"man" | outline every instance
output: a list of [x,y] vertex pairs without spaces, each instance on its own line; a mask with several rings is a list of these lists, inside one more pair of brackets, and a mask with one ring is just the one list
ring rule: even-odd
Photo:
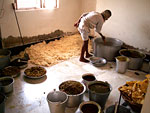
[[[82,14],[78,21],[73,25],[76,27],[77,27],[79,32],[80,32],[83,42],[82,48],[81,51],[80,59],[78,59],[82,62],[86,62],[85,63],[89,62],[89,60],[85,59],[91,57],[93,55],[89,54],[88,49],[88,44],[90,29],[95,29],[95,30],[102,38],[105,43],[105,36],[102,36],[104,35],[100,32],[103,24],[111,15],[111,11],[109,10],[105,10],[105,11],[101,13],[92,11],[93,12],[90,12]],[[84,53],[86,57],[87,58],[84,58]]]

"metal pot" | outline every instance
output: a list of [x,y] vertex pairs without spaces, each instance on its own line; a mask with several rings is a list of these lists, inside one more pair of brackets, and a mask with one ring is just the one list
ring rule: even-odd
[[86,73],[82,75],[82,82],[86,87],[86,92],[88,92],[88,84],[91,82],[96,81],[96,78],[94,74],[90,73]]
[[101,38],[98,38],[94,39],[93,44],[94,42],[93,46],[94,44],[94,56],[98,57],[102,57],[109,61],[110,61],[114,60],[117,53],[121,48],[121,47],[123,44],[124,43],[120,40],[115,38],[111,38],[107,37],[106,39],[106,43],[105,44]]
[[99,104],[93,101],[86,101],[82,102],[79,106],[79,109],[75,112],[78,113],[101,113],[101,108]]
[[145,54],[137,50],[131,49],[122,49],[119,51],[120,55],[128,57],[130,59],[128,67],[130,69],[137,70],[135,69],[140,69],[142,65],[143,61],[143,59],[147,56]]
[[[72,95],[71,94],[67,94],[68,97],[67,107],[73,108],[72,107],[78,107],[80,103],[83,101],[83,95],[85,92],[86,91],[86,86],[84,84],[77,81],[74,81],[74,80],[68,80],[68,81],[63,82],[59,85],[59,90],[61,90],[61,88],[60,88],[62,84],[66,83],[66,82],[72,82],[73,81],[73,82],[76,82],[79,83],[81,86],[83,86],[83,89],[81,93],[78,94]],[[64,92],[66,93],[65,91]],[[69,85],[70,85],[70,84]],[[69,86],[70,87],[70,86]]]
[[89,94],[89,99],[90,101],[94,101],[98,103],[101,107],[103,110],[105,106],[105,104],[108,98],[111,91],[112,91],[112,87],[111,86],[108,82],[99,81],[96,81],[92,82],[88,84]]
[[67,104],[68,98],[67,94],[61,91],[54,91],[50,92],[47,96],[47,100],[49,107],[51,113],[65,113],[65,109]]
[[11,77],[1,77],[0,80],[0,88],[3,93],[9,93],[13,91],[13,89],[14,79]]
[[6,49],[0,49],[0,69],[2,69],[7,66],[9,65],[10,61],[10,57],[11,51],[10,51]]
[[116,59],[116,72],[121,73],[122,73],[122,74],[126,72],[126,70],[128,67],[129,61],[130,61],[128,57],[124,56],[117,56]]

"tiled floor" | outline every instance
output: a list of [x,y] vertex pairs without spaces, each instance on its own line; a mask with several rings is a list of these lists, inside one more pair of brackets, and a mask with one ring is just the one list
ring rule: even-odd
[[[48,105],[46,98],[48,93],[54,89],[58,90],[58,88],[59,84],[63,81],[70,80],[76,80],[81,81],[82,79],[81,78],[83,74],[88,73],[92,73],[96,76],[97,80],[106,81],[107,81],[111,84],[113,89],[110,95],[106,104],[106,108],[111,105],[115,103],[119,98],[119,94],[118,87],[122,85],[127,81],[136,80],[143,80],[145,77],[146,73],[139,71],[135,71],[139,73],[139,75],[136,75],[134,70],[129,70],[124,74],[120,74],[115,71],[115,62],[108,62],[105,66],[101,67],[95,67],[89,63],[85,63],[79,62],[78,57],[76,57],[58,64],[51,67],[46,68],[47,72],[46,76],[40,79],[29,79],[24,77],[23,70],[22,71],[21,75],[15,78],[14,89],[14,90],[11,94],[7,95],[8,97],[6,100],[5,113],[50,113]],[[75,113],[75,112],[77,108],[73,108],[69,109],[67,107],[66,112],[67,113]],[[84,100],[88,100],[88,94],[84,95]],[[31,66],[33,65],[28,65]]]

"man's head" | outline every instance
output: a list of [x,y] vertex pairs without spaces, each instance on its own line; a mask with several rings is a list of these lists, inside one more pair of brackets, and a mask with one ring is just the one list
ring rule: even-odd
[[112,15],[112,14],[110,10],[106,10],[101,13],[103,16],[105,21],[106,20]]

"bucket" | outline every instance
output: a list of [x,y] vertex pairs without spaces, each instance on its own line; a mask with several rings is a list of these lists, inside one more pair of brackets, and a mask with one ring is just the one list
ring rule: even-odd
[[86,90],[86,86],[84,84],[74,80],[70,80],[62,82],[59,86],[59,90],[62,91],[63,91],[67,94],[68,98],[67,107],[71,108],[76,107],[78,107],[83,100],[83,96]]
[[82,102],[79,106],[80,113],[101,113],[101,108],[99,104],[93,101],[84,101],[86,102]]
[[9,50],[5,49],[0,49],[0,69],[2,69],[7,66],[9,65],[10,61],[10,56],[11,52]]
[[89,83],[88,87],[89,91],[89,99],[90,101],[94,101],[98,103],[101,107],[103,110],[105,106],[105,104],[108,98],[111,91],[112,91],[112,87],[111,86],[108,82],[99,81],[96,81]]
[[5,113],[5,96],[4,95],[0,93],[0,113]]
[[116,58],[116,72],[121,73],[122,73],[122,74],[126,72],[127,68],[128,68],[129,58],[124,56],[119,56],[117,57]]
[[14,79],[11,77],[1,77],[0,80],[0,88],[1,92],[5,93],[9,93],[13,91],[13,89]]
[[115,38],[111,38],[107,37],[106,39],[106,43],[104,44],[103,40],[100,38],[98,38],[94,39],[94,43],[93,41],[94,45],[94,56],[97,57],[101,57],[107,59],[105,60],[111,61],[115,60],[115,56],[116,56],[118,51],[120,50],[122,45],[123,45],[123,42],[120,40]]
[[[119,105],[118,108],[117,113],[131,113],[129,109],[128,109],[123,106]],[[105,113],[114,113],[115,109],[115,105],[111,105],[113,106],[109,106],[106,110]]]
[[88,92],[88,84],[91,82],[96,81],[96,76],[95,78],[94,74],[90,73],[85,73],[87,74],[83,74],[82,77],[82,82],[86,87],[86,92]]
[[65,109],[67,104],[68,97],[67,94],[61,91],[54,91],[50,92],[47,96],[47,101],[49,106],[50,112],[51,113],[65,113]]

